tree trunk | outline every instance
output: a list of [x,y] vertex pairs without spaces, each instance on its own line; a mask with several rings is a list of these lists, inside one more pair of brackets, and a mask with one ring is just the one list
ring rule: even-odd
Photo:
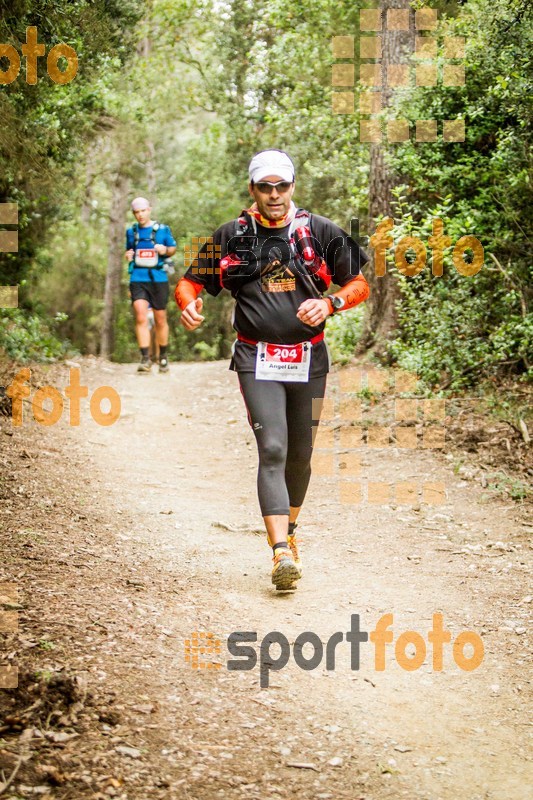
[[98,139],[89,147],[86,159],[85,188],[82,202],[81,215],[81,221],[84,225],[88,225],[90,221],[90,216],[92,209],[92,193],[94,181],[96,174],[96,164],[98,149]]
[[146,141],[147,151],[146,171],[147,177],[148,197],[153,208],[157,206],[157,186],[155,160],[155,148],[152,140],[149,136]]
[[[386,351],[386,344],[397,324],[396,302],[399,296],[397,275],[388,271],[383,277],[376,277],[371,249],[370,248],[371,259],[368,277],[371,291],[361,339],[358,349],[360,353],[370,349],[377,355],[383,355]],[[383,83],[382,98],[383,108],[390,107],[393,90],[387,84],[388,65],[402,63],[414,49],[414,12],[410,10],[410,31],[386,31],[387,9],[392,8],[410,9],[409,0],[381,0],[380,6],[383,14],[382,55]],[[396,180],[387,163],[387,150],[395,145],[371,144],[370,149],[369,216],[371,232],[375,231],[375,220],[379,215],[392,216],[392,191]]]
[[103,319],[101,345],[101,355],[107,359],[112,354],[114,342],[114,330],[115,306],[120,293],[121,279],[124,257],[124,232],[123,225],[126,217],[128,205],[129,179],[119,170],[116,177],[113,189],[109,219],[110,223],[108,240],[109,240],[107,269],[105,285]]
[[[146,174],[148,194],[148,198],[152,207],[157,206],[157,186],[156,175],[155,152],[155,145],[149,133],[146,139]],[[150,37],[150,32],[148,29],[146,34],[139,42],[137,46],[137,53],[143,58],[148,59],[152,51],[152,41]],[[150,101],[155,101],[155,87],[152,87],[150,94]],[[148,7],[151,9],[151,2]]]

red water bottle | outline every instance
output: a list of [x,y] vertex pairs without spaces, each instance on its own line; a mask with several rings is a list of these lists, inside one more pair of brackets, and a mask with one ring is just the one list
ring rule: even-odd
[[240,258],[235,254],[230,254],[219,260],[219,277],[220,285],[224,288],[231,289],[231,281],[227,279],[232,277],[231,269],[239,266],[242,262]]
[[316,254],[312,244],[312,239],[310,229],[305,226],[295,229],[295,240],[299,254],[306,264],[307,265],[314,264]]
[[219,265],[220,265],[220,269],[224,271],[232,267],[237,266],[242,263],[241,259],[237,255],[233,254],[229,254],[220,260]]
[[316,251],[313,245],[313,239],[310,229],[306,225],[295,229],[295,243],[298,254],[304,263],[308,273],[315,281],[321,292],[327,290],[331,282],[331,276],[325,261]]

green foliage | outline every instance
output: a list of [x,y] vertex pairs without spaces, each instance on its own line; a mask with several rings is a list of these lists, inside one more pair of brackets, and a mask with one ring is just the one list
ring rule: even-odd
[[39,649],[47,651],[56,649],[56,644],[51,641],[45,638],[43,638],[39,640],[38,645]]
[[466,119],[466,141],[462,143],[408,143],[398,148],[392,163],[404,180],[396,216],[401,219],[394,232],[398,238],[411,231],[427,243],[433,217],[441,217],[453,242],[467,233],[478,237],[485,249],[485,265],[474,277],[460,277],[453,267],[448,249],[444,278],[432,277],[428,268],[415,278],[401,278],[400,331],[391,349],[403,367],[415,370],[432,383],[458,388],[474,383],[483,372],[514,371],[527,379],[533,377],[531,366],[533,319],[529,310],[531,295],[531,250],[528,231],[532,230],[531,159],[530,145],[533,122],[531,95],[533,80],[530,56],[532,41],[531,8],[516,0],[470,0],[454,18],[444,19],[438,34],[442,42],[444,36],[466,36],[466,82],[463,87],[451,88],[442,86],[413,90],[400,100],[396,112],[410,119]]
[[[391,352],[401,367],[413,371],[434,387],[444,383],[453,390],[469,385],[480,372],[494,370],[505,365],[515,367],[521,362],[528,368],[532,350],[532,315],[521,315],[522,288],[518,293],[509,292],[507,274],[493,269],[487,263],[476,275],[469,277],[460,275],[453,266],[450,247],[444,254],[444,276],[432,276],[430,257],[424,270],[415,277],[406,277],[398,273],[401,296],[398,306],[399,334],[390,344]],[[455,213],[451,194],[430,209],[430,215],[417,221],[403,194],[409,187],[403,186],[396,190],[398,221],[392,232],[396,246],[404,236],[414,236],[424,243],[429,252],[428,241],[432,234],[433,219],[439,218],[453,244],[463,235],[474,232],[471,216]],[[391,250],[388,254],[388,269],[397,272]]]
[[191,245],[191,237],[208,236],[223,223],[238,215],[249,199],[244,177],[236,173],[227,157],[229,130],[218,120],[206,125],[200,133],[191,129],[183,134],[178,144],[162,140],[158,142],[159,163],[162,190],[157,212],[170,226],[175,237],[179,242],[179,252],[178,263],[183,263],[183,248]]
[[210,345],[202,341],[195,344],[193,349],[200,359],[204,361],[216,360],[219,356],[219,347],[220,333],[214,342]]
[[44,323],[41,317],[35,314],[24,313],[21,309],[0,309],[0,351],[4,351],[10,358],[19,362],[51,362],[75,352],[68,341],[61,341],[56,334],[57,329],[63,322],[63,315],[58,315],[57,319],[51,320],[48,325]]
[[16,202],[19,206],[19,254],[0,254],[0,284],[19,284],[29,273],[33,256],[48,232],[51,221],[56,222],[68,208],[65,195],[87,146],[104,114],[105,99],[111,77],[129,54],[136,23],[142,10],[141,1],[113,2],[81,0],[58,0],[53,3],[42,0],[15,0],[15,2],[0,2],[0,41],[20,48],[26,37],[26,26],[37,26],[38,40],[48,50],[57,43],[64,42],[73,48],[78,56],[78,73],[71,83],[64,85],[55,84],[46,73],[46,57],[38,58],[38,83],[30,86],[25,82],[25,58],[19,77],[11,84],[0,87],[0,202]]
[[113,360],[120,362],[128,362],[135,361],[138,357],[139,352],[134,332],[133,314],[131,304],[129,297],[123,296],[120,300],[115,309],[115,323],[113,356]]
[[298,175],[295,201],[315,212],[329,216],[344,227],[354,214],[359,214],[366,208],[366,187],[368,175],[368,151],[357,144],[357,119],[331,114],[331,37],[342,33],[350,34],[357,30],[359,4],[341,4],[328,0],[317,3],[306,0],[286,3],[281,0],[255,0],[246,4],[233,0],[225,6],[225,24],[214,30],[216,62],[206,89],[212,104],[227,126],[227,151],[222,157],[230,163],[233,172],[244,182],[249,156],[261,148],[274,147],[288,150],[296,163]]
[[357,309],[336,314],[328,319],[326,330],[326,337],[330,352],[333,362],[343,364],[349,363],[353,357],[361,332],[364,313],[362,307]]
[[[252,152],[270,146],[288,149],[298,168],[295,202],[346,227],[351,216],[366,216],[370,147],[358,143],[358,115],[331,114],[331,36],[357,34],[359,8],[367,3],[338,4],[330,0],[226,0],[155,0],[47,2],[0,2],[0,40],[20,46],[27,25],[34,23],[47,47],[64,40],[78,51],[81,69],[73,84],[58,86],[49,81],[41,58],[38,85],[28,87],[22,79],[0,90],[0,201],[19,202],[20,253],[0,255],[0,283],[24,284],[22,306],[51,320],[66,315],[37,332],[34,315],[19,333],[28,342],[16,344],[12,325],[1,335],[26,356],[42,334],[70,340],[83,352],[98,352],[113,183],[117,174],[129,177],[131,193],[155,197],[154,217],[170,225],[178,244],[178,275],[183,275],[183,252],[193,236],[207,236],[247,205],[247,163]],[[426,386],[460,389],[484,376],[507,370],[531,378],[532,333],[530,231],[532,227],[531,175],[531,14],[526,0],[437,0],[439,53],[446,36],[466,36],[466,84],[462,87],[437,86],[396,92],[393,116],[440,121],[466,117],[465,143],[407,143],[390,148],[390,165],[403,182],[397,194],[395,241],[413,233],[427,245],[434,217],[440,217],[453,243],[466,233],[476,236],[486,249],[483,270],[471,278],[458,275],[446,251],[443,277],[432,277],[429,264],[417,278],[400,277],[399,328],[389,350],[400,366],[418,373]],[[183,330],[173,301],[169,305],[171,359],[228,357],[231,340],[230,299],[226,293],[217,299],[205,298],[205,324],[194,334]],[[328,338],[334,360],[349,361],[360,337],[362,310],[338,315],[328,322]],[[115,360],[137,358],[133,319],[124,276],[121,298],[116,306]]]
[[44,318],[58,319],[58,314],[63,316],[55,328],[61,338],[71,340],[83,354],[97,352],[100,337],[102,302],[104,287],[105,248],[101,239],[95,238],[93,231],[82,225],[66,220],[54,226],[52,234],[44,246],[39,249],[35,264],[35,272],[40,276],[33,288],[36,308]]
[[[197,109],[189,127],[180,119],[175,136],[168,136],[168,127],[154,131],[158,156],[160,193],[157,214],[170,224],[179,244],[177,262],[182,263],[182,252],[193,236],[209,236],[220,224],[236,216],[250,201],[246,187],[248,160],[254,151],[271,146],[289,149],[298,169],[296,203],[320,214],[328,215],[345,227],[351,217],[365,209],[368,169],[366,153],[355,146],[357,126],[353,120],[350,129],[330,111],[331,74],[331,36],[357,28],[358,6],[344,8],[328,0],[319,4],[299,1],[287,4],[258,0],[245,4],[234,1],[214,9],[221,26],[205,24],[214,7],[208,2],[173,2],[162,0],[154,5],[153,23],[166,31],[181,30],[173,42],[165,33],[155,49],[180,66],[181,75],[188,84],[189,108]],[[216,300],[205,298],[206,321],[198,332],[188,333],[178,324],[178,315],[172,304],[169,313],[171,332],[170,354],[173,358],[228,357],[233,336],[230,320],[231,298],[225,293]],[[360,328],[360,312],[335,319],[330,335],[333,357],[347,360],[352,357]]]
[[487,488],[499,494],[509,497],[513,500],[518,501],[523,501],[532,495],[532,491],[530,485],[515,477],[511,477],[502,471],[498,471],[487,476],[489,480]]
[[[36,670],[34,674],[36,681],[42,681],[48,684],[54,677],[54,672],[50,670]],[[19,799],[22,800],[22,798]]]

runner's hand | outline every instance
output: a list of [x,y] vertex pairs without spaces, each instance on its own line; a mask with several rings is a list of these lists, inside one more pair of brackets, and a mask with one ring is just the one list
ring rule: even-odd
[[130,249],[125,252],[125,257],[128,261],[132,261],[134,257],[134,252],[136,252],[132,249]]
[[323,299],[309,299],[301,303],[296,316],[305,324],[312,326],[316,326],[322,323],[330,314],[330,310],[328,301]]
[[166,254],[168,249],[165,245],[161,244],[156,244],[155,243],[154,248],[157,253],[161,255],[165,255]]
[[203,306],[203,300],[199,297],[195,300],[190,302],[183,311],[180,320],[182,325],[188,330],[194,330],[201,325],[205,318],[200,313]]

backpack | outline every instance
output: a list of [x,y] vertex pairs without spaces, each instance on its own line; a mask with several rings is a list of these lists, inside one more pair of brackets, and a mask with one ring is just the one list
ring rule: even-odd
[[[258,259],[257,249],[258,243],[256,219],[245,210],[240,217],[235,220],[234,235],[231,240],[232,252],[220,260],[220,283],[223,288],[236,290],[244,283],[256,276]],[[316,251],[313,245],[314,240],[311,230],[311,216],[309,212],[298,208],[289,228],[289,247],[296,267],[300,274],[310,278],[320,292],[326,291],[331,283],[331,276],[324,260]],[[254,254],[256,264],[250,263],[250,253]]]

